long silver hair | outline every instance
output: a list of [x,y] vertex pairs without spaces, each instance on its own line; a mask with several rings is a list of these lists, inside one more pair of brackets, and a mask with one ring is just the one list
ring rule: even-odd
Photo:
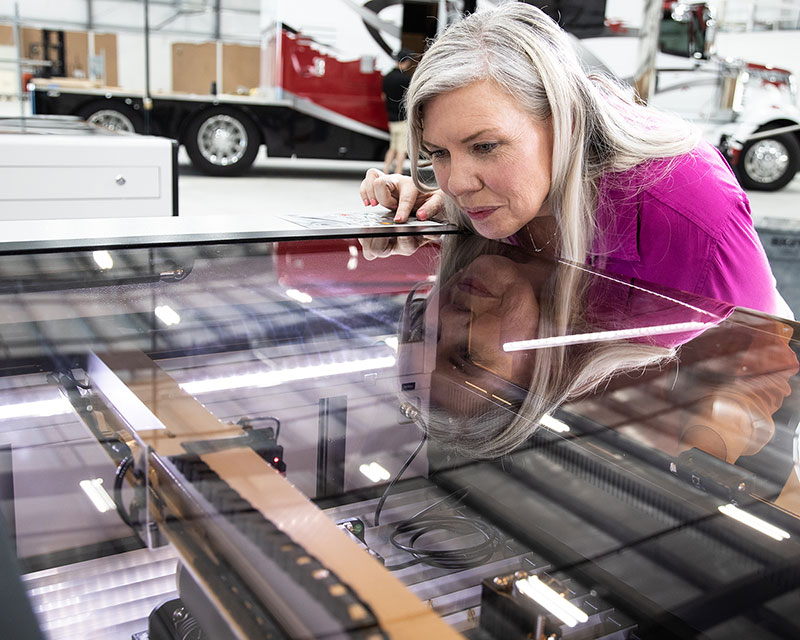
[[[412,177],[420,190],[433,190],[437,185],[425,182],[419,171],[426,163],[420,161],[426,104],[435,97],[482,80],[490,80],[518,101],[524,110],[537,122],[551,121],[553,130],[552,180],[548,200],[559,224],[561,257],[583,263],[593,246],[599,181],[601,177],[628,170],[654,158],[671,158],[691,150],[697,142],[697,132],[685,121],[637,104],[628,90],[610,77],[587,72],[580,63],[570,36],[538,8],[523,3],[511,2],[472,15],[450,26],[427,50],[417,68],[406,96]],[[468,220],[448,198],[447,215],[450,222],[472,229]]]

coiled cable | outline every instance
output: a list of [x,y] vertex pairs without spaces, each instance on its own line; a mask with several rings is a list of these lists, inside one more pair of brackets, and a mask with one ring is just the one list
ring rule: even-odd
[[[476,519],[460,515],[429,515],[435,509],[457,496],[459,502],[467,493],[466,489],[462,489],[441,499],[398,524],[390,536],[392,545],[412,556],[413,560],[399,564],[385,567],[390,570],[398,570],[420,563],[447,569],[463,569],[478,566],[488,561],[494,553],[499,541],[499,536],[493,527]],[[379,526],[381,511],[392,489],[419,453],[427,439],[427,431],[419,410],[407,401],[401,405],[401,412],[416,423],[423,431],[423,436],[420,442],[385,489],[377,505],[374,518],[374,526]],[[448,532],[472,538],[477,535],[480,540],[467,546],[448,549],[431,546],[419,546],[420,540],[430,538],[433,533]]]

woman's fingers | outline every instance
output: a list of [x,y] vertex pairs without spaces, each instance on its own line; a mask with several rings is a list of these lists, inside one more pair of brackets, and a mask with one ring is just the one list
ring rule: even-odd
[[444,220],[444,194],[439,190],[429,193],[418,191],[411,177],[398,174],[386,174],[374,168],[368,170],[360,188],[360,194],[365,206],[374,206],[378,204],[395,211],[394,221],[398,223],[405,223],[414,212],[419,220]]
[[365,206],[375,206],[378,202],[375,193],[374,185],[376,180],[386,175],[382,171],[372,168],[366,171],[365,177],[362,181],[360,187],[360,194]]
[[395,174],[384,174],[373,181],[373,191],[376,203],[390,209],[395,209],[398,205],[398,184],[403,177]]
[[373,260],[377,258],[384,257],[390,254],[391,250],[390,244],[391,238],[387,237],[376,237],[374,238],[359,238],[359,242],[362,247],[362,254],[365,259],[369,261]]
[[441,189],[431,193],[425,202],[419,205],[416,216],[420,220],[443,220],[445,217],[445,204],[444,195]]
[[410,177],[404,176],[398,176],[396,183],[397,195],[396,197],[397,201],[394,221],[400,223],[404,223],[415,210],[421,193],[416,187]]
[[421,246],[430,242],[429,238],[425,236],[384,236],[386,237],[364,238],[359,238],[359,242],[362,247],[362,254],[365,259],[369,261],[379,258],[383,258],[393,255],[411,255]]
[[424,236],[399,236],[396,240],[396,244],[392,251],[393,254],[408,256],[416,252],[423,244],[427,244],[429,240]]

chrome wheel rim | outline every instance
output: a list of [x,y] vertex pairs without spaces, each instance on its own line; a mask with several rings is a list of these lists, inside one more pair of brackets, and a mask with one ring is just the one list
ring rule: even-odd
[[131,120],[126,116],[120,112],[112,109],[103,109],[92,114],[88,119],[90,123],[112,131],[130,132],[131,133],[136,132]]
[[220,114],[209,117],[203,122],[198,131],[197,138],[198,147],[203,157],[212,164],[219,166],[230,166],[240,161],[247,149],[248,143],[248,137],[244,125],[238,120],[228,115]]
[[764,139],[755,143],[747,150],[744,160],[744,167],[748,176],[756,182],[763,184],[775,182],[785,174],[790,161],[788,150],[782,143],[774,139]]

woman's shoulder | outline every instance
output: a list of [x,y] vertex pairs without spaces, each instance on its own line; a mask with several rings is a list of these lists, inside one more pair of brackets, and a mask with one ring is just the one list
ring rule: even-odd
[[748,201],[732,170],[720,151],[707,142],[702,141],[689,152],[671,159],[666,159],[655,162],[650,170],[653,181],[647,189],[652,195],[661,199],[677,210],[690,212],[703,211],[709,214],[708,209],[729,204],[737,205]]
[[609,213],[608,208],[615,209],[625,202],[636,203],[635,209],[640,216],[643,212],[642,207],[645,202],[648,209],[657,208],[669,216],[679,216],[713,237],[718,237],[724,230],[730,218],[739,215],[750,215],[749,201],[727,162],[718,150],[704,140],[690,151],[675,157],[649,160],[628,171],[616,174],[601,181],[599,215],[601,219]]

